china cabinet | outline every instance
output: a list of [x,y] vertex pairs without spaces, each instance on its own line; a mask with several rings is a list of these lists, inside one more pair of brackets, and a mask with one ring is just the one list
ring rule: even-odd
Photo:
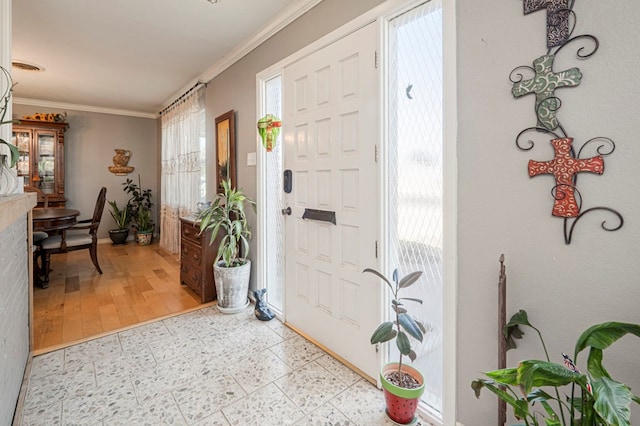
[[[19,148],[19,159],[17,165],[18,176],[22,176],[24,180],[24,185],[37,188],[48,195],[49,207],[65,208],[65,174],[64,151],[64,134],[68,127],[68,123],[50,122],[27,120],[18,120],[13,126],[12,142]],[[43,200],[38,200],[40,206]]]

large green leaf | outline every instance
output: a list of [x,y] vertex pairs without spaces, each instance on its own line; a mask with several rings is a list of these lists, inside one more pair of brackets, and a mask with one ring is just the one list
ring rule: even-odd
[[501,384],[510,385],[519,385],[518,378],[517,368],[506,368],[504,369],[497,370],[486,372],[485,374],[492,379],[497,382]]
[[640,325],[627,323],[613,322],[608,322],[595,325],[583,332],[576,343],[575,350],[575,359],[577,359],[577,354],[587,347],[591,347],[603,350],[607,348],[612,344],[625,335],[630,333],[640,337]]
[[17,162],[19,158],[19,152],[17,146],[7,142],[4,140],[0,138],[0,143],[4,144],[9,148],[10,152],[10,167],[14,167]]
[[363,270],[363,273],[367,272],[375,275],[384,281],[390,289],[391,291],[394,295],[395,297],[395,290],[393,286],[389,280],[383,275],[379,272],[371,268],[367,268]]
[[565,385],[573,382],[580,383],[586,383],[586,376],[574,372],[559,364],[536,360],[525,360],[520,363],[517,369],[518,373],[518,382],[523,388],[525,393],[529,393],[533,387],[550,386],[556,387]]
[[397,336],[396,341],[397,346],[399,350],[402,355],[409,355],[411,351],[410,341],[409,340],[407,335],[401,331],[400,331]]
[[419,279],[422,274],[422,271],[415,271],[402,278],[399,283],[399,288],[406,288],[412,285]]
[[398,320],[401,327],[410,335],[418,341],[422,342],[423,338],[422,332],[420,328],[413,318],[409,315],[405,313],[398,314]]
[[371,344],[382,343],[390,340],[396,336],[397,332],[393,328],[393,322],[384,322],[376,329],[371,337]]
[[471,386],[474,391],[476,398],[480,397],[481,388],[485,388],[493,393],[500,399],[504,401],[514,409],[514,413],[516,417],[521,419],[528,417],[528,405],[526,401],[515,398],[512,391],[508,392],[501,387],[497,385],[494,380],[479,379],[472,382]]
[[609,425],[625,426],[631,425],[630,418],[630,406],[633,395],[628,387],[607,377],[603,377],[592,381],[593,392],[595,397],[594,408],[598,415]]

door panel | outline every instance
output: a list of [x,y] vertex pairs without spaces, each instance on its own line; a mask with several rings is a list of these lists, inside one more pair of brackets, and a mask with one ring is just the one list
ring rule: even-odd
[[[371,24],[284,69],[283,138],[285,145],[285,167],[293,172],[293,191],[285,196],[285,201],[292,209],[292,215],[286,217],[286,321],[372,377],[376,377],[378,368],[375,348],[370,345],[369,339],[381,316],[379,283],[362,274],[363,268],[376,266],[375,247],[379,224],[377,209],[377,166],[375,160],[375,147],[378,135],[378,73],[375,66],[376,24]],[[302,218],[306,208],[335,212],[336,224]]]

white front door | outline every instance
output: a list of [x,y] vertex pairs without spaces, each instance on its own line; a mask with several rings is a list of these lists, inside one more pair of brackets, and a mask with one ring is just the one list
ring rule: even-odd
[[381,285],[369,274],[361,274],[364,268],[377,267],[376,242],[379,226],[376,153],[379,134],[379,82],[375,56],[378,33],[376,24],[372,23],[330,45],[284,68],[283,137],[285,152],[284,168],[292,171],[292,191],[285,195],[285,204],[291,207],[291,215],[286,217],[286,290],[285,313],[287,322],[372,377],[377,377],[378,363],[375,348],[368,342],[382,315],[380,301]]

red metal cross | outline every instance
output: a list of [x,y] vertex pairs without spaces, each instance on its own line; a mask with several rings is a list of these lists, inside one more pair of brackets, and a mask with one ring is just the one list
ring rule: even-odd
[[604,173],[604,161],[601,155],[586,159],[578,159],[574,157],[571,151],[572,138],[559,138],[551,140],[555,153],[555,158],[550,161],[542,162],[530,160],[528,166],[529,176],[532,177],[542,174],[550,174],[554,175],[556,181],[555,192],[555,200],[552,215],[555,216],[569,218],[578,216],[580,209],[575,197],[575,174],[582,172],[588,172],[600,174]]

